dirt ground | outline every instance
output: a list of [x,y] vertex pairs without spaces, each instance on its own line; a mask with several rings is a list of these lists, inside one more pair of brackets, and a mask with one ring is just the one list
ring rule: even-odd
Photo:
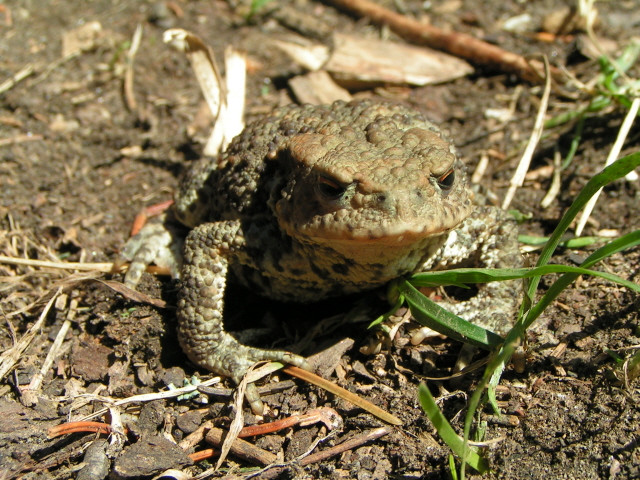
[[[199,34],[220,56],[229,43],[248,52],[247,118],[295,101],[286,83],[291,77],[305,72],[271,44],[293,31],[277,12],[281,5],[312,22],[321,41],[329,46],[331,30],[380,39],[381,28],[324,3],[305,0],[271,3],[247,21],[248,6],[219,0],[166,2],[97,0],[91,2],[14,0],[0,4],[0,80],[4,81],[31,64],[34,72],[0,95],[0,255],[43,260],[112,262],[126,241],[133,217],[144,207],[169,199],[180,175],[201,152],[207,129],[193,126],[203,100],[186,58],[162,44],[162,33],[166,28],[181,27]],[[176,444],[207,420],[226,429],[231,413],[228,398],[212,396],[138,403],[117,409],[128,430],[124,447],[114,444],[93,462],[89,453],[104,450],[96,433],[78,433],[49,439],[49,427],[82,418],[108,405],[96,396],[119,398],[164,390],[169,383],[179,386],[197,372],[178,348],[175,332],[175,285],[168,279],[146,275],[140,290],[169,304],[166,310],[127,299],[100,281],[83,279],[69,271],[0,263],[1,350],[6,351],[27,333],[59,286],[64,286],[64,300],[57,300],[12,370],[0,383],[0,478],[103,478],[109,470],[115,478],[149,478],[169,468],[183,469],[191,462]],[[640,342],[639,296],[598,279],[582,278],[546,311],[535,334],[530,335],[525,371],[507,370],[497,392],[503,416],[495,416],[487,407],[480,416],[492,471],[486,476],[500,479],[597,478],[640,478],[640,417],[638,381],[625,386],[610,351],[625,359]],[[398,416],[404,423],[385,436],[318,463],[266,471],[261,478],[449,478],[448,451],[417,404],[417,385],[427,377],[449,376],[461,345],[443,338],[418,346],[408,344],[408,328],[401,328],[391,348],[370,356],[358,351],[372,336],[365,326],[388,307],[376,293],[312,308],[274,304],[233,289],[228,295],[227,322],[239,326],[250,317],[256,326],[271,328],[277,345],[288,346],[323,318],[348,313],[357,304],[363,321],[318,336],[303,354],[309,355],[348,337],[355,342],[342,356],[331,379]],[[542,89],[508,74],[478,66],[474,74],[435,87],[376,86],[352,94],[392,98],[419,107],[448,131],[472,172],[483,153],[491,159],[481,186],[501,200],[533,124]],[[547,54],[554,65],[564,66],[585,83],[597,75],[598,64],[584,55],[579,32],[545,41],[535,36],[547,15],[569,1],[495,1],[447,0],[428,2],[407,1],[384,4],[409,16],[428,16],[433,25],[464,32],[523,55]],[[551,181],[549,170],[555,151],[567,154],[574,125],[548,130],[534,157],[531,175],[511,206],[529,217],[520,227],[523,234],[548,235],[579,190],[602,167],[625,113],[612,107],[587,120],[575,159],[562,173],[560,194],[548,209],[538,206]],[[323,406],[336,408],[345,425],[313,450],[322,450],[384,425],[381,421],[315,387],[281,374],[286,389],[266,396],[269,420]],[[620,180],[606,188],[584,233],[590,236],[609,230],[618,236],[640,228],[638,181]],[[598,36],[619,48],[640,32],[640,2],[621,0],[599,4]],[[324,426],[296,427],[250,441],[286,462],[311,449],[327,432]],[[479,375],[475,372],[457,381],[427,381],[448,419],[461,431],[467,397]],[[91,21],[102,26],[90,49],[65,60],[62,55],[63,35]],[[143,26],[142,41],[133,67],[137,112],[128,109],[122,92],[127,47],[138,24]],[[639,282],[640,249],[609,257],[599,268]],[[72,321],[60,350],[29,401],[26,392],[66,319]],[[252,464],[233,455],[217,476],[250,474]],[[555,91],[551,96],[549,117],[575,107],[577,101]],[[560,251],[553,261],[576,265],[590,253],[589,249]],[[529,14],[522,32],[506,31],[505,20]],[[622,154],[639,150],[640,128],[634,127]],[[488,111],[506,111],[513,106],[510,122],[499,123]],[[211,467],[211,459],[189,468],[193,474]],[[185,453],[211,448],[204,441]],[[121,276],[104,274],[92,278],[121,280]],[[535,263],[536,252],[526,254],[528,262]],[[246,422],[257,421],[247,410]]]

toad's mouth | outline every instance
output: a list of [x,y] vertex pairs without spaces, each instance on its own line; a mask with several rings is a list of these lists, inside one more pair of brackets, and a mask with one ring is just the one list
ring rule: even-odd
[[395,215],[381,215],[379,211],[361,210],[354,214],[353,210],[340,210],[322,215],[316,215],[306,221],[287,225],[288,233],[293,236],[305,237],[315,243],[333,243],[363,245],[370,244],[392,246],[402,246],[418,243],[425,239],[441,236],[456,228],[471,213],[472,207],[471,203],[462,203],[448,208],[433,208],[426,211],[418,212],[412,211],[407,214],[401,214],[396,210]]
[[316,243],[349,244],[356,245],[382,245],[391,247],[411,245],[432,237],[438,237],[451,231],[455,226],[433,229],[427,228],[420,230],[398,229],[377,229],[373,230],[364,228],[348,229],[337,231],[329,230],[325,229],[321,231],[313,232],[308,232],[306,236]]
[[413,222],[409,223],[396,220],[392,222],[367,222],[363,225],[346,222],[342,223],[332,222],[328,220],[309,223],[305,225],[299,225],[294,228],[298,236],[304,237],[310,242],[320,244],[339,244],[365,247],[365,245],[395,247],[402,247],[419,243],[426,239],[442,236],[457,227],[469,213],[465,212],[459,216],[450,216],[445,219],[417,224]]

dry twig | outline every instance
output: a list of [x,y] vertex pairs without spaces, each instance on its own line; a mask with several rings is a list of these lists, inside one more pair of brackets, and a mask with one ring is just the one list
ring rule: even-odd
[[559,151],[554,152],[552,179],[547,192],[541,201],[540,206],[545,209],[549,207],[553,202],[555,200],[561,189],[561,155]]
[[278,478],[284,471],[285,467],[294,463],[300,466],[304,466],[319,462],[353,449],[375,440],[392,432],[392,427],[387,426],[374,429],[345,441],[335,446],[316,453],[305,456],[287,464],[275,465],[256,473],[260,479]]
[[75,262],[58,262],[10,257],[4,255],[0,255],[0,263],[17,265],[21,265],[39,267],[70,270],[89,271],[96,271],[106,273],[110,273],[113,268],[113,263],[97,263]]
[[[229,445],[229,451],[235,455],[250,462],[265,465],[274,464],[277,460],[277,456],[241,439],[237,438]],[[205,437],[207,442],[219,448],[225,443],[230,433],[218,428],[212,428],[207,433]]]
[[[326,426],[328,430],[335,430],[341,427],[343,423],[342,419],[335,410],[327,407],[320,408],[311,410],[305,414],[291,416],[278,420],[269,423],[247,426],[241,429],[237,435],[237,438],[244,438],[276,432],[297,425],[304,427],[317,423],[322,423]],[[213,426],[212,422],[208,421],[191,434],[180,443],[180,447],[186,450],[192,447],[205,438],[206,434]],[[194,462],[210,458],[220,453],[218,450],[210,449],[204,449],[189,455]],[[228,433],[224,442],[231,445],[233,441],[228,440],[233,437]],[[94,431],[95,426],[89,425],[89,431]],[[68,426],[65,428],[71,431],[77,431]]]
[[[221,449],[220,455],[216,464],[216,469],[219,469],[226,458],[244,425],[244,416],[242,412],[242,406],[246,390],[249,384],[249,378],[251,373],[256,366],[256,364],[254,364],[243,377],[234,394],[233,408],[234,416],[226,436],[222,445],[218,445]],[[255,385],[251,384],[251,388],[255,388]]]
[[344,452],[358,447],[364,444],[377,439],[392,432],[392,427],[387,426],[374,429],[345,441],[340,444],[304,458],[299,463],[303,466],[322,461]]
[[111,425],[103,422],[83,421],[77,422],[70,422],[54,426],[48,429],[48,438],[55,438],[59,436],[75,433],[84,433],[91,432],[101,434],[111,434]]
[[308,426],[317,423],[323,423],[330,431],[340,427],[343,422],[341,417],[334,409],[326,407],[322,407],[311,410],[304,414],[294,415],[275,421],[263,424],[253,425],[244,427],[238,434],[238,438],[243,438],[270,433],[297,425],[304,426]]

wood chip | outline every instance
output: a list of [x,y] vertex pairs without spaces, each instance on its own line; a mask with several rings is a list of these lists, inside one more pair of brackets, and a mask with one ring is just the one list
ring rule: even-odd
[[92,21],[72,30],[64,33],[62,40],[62,57],[66,57],[70,55],[92,50],[92,49],[96,48],[98,41],[103,34],[100,22]]
[[295,36],[290,36],[285,40],[278,39],[273,41],[274,45],[285,53],[298,64],[311,71],[316,71],[322,68],[329,58],[330,54],[330,49],[325,45],[312,42],[303,37]]
[[337,100],[343,100],[348,101],[352,98],[347,90],[335,83],[329,74],[325,71],[318,71],[294,77],[289,80],[289,84],[295,96],[300,103],[305,103],[319,105],[332,103]]
[[336,33],[333,38],[335,48],[325,67],[339,84],[349,88],[375,84],[407,84],[419,86],[446,82],[472,73],[474,69],[466,62],[453,56],[427,48]]

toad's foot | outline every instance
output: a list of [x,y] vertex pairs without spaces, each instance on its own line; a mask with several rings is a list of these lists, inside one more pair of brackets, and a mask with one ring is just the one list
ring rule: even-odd
[[[308,362],[302,357],[285,351],[260,349],[247,346],[240,343],[224,330],[222,317],[224,296],[229,258],[237,254],[243,244],[240,221],[228,221],[205,224],[195,228],[188,236],[185,245],[185,262],[181,273],[182,283],[177,312],[179,323],[178,331],[180,344],[187,355],[194,363],[215,373],[231,377],[238,384],[251,365],[259,361],[277,361],[291,364],[309,370]],[[254,385],[247,389],[246,397],[255,413],[262,413],[263,407]]]
[[139,282],[142,275],[148,266],[152,263],[169,270],[174,278],[178,278],[182,260],[182,252],[185,233],[184,229],[173,216],[170,211],[153,219],[144,226],[139,233],[128,240],[121,254],[122,259],[130,262],[125,278],[125,284],[134,289]]

